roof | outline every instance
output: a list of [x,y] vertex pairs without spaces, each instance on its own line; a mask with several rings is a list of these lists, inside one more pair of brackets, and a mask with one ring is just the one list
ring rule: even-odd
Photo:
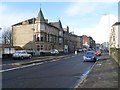
[[60,29],[61,28],[62,30],[62,25],[60,20],[57,22],[50,22],[49,24],[54,26]]
[[28,24],[34,24],[36,19],[37,18],[33,18],[26,20],[13,25],[11,26],[22,25],[23,23],[24,22],[28,22]]
[[40,10],[36,19],[38,21],[45,21],[45,19],[41,9]]
[[111,26],[120,25],[120,22],[116,22],[116,23]]

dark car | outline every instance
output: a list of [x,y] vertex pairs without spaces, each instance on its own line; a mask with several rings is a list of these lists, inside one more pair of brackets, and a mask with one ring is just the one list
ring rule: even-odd
[[97,59],[97,55],[96,57],[95,51],[87,51],[84,55],[83,57],[84,61],[94,61],[94,63]]

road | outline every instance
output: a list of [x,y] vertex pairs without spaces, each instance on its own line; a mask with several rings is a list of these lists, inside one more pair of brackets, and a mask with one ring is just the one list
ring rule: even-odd
[[65,58],[55,59],[48,62],[39,63],[35,64],[25,67],[15,69],[2,72],[2,87],[5,88],[74,88],[76,85],[80,80],[83,75],[93,66],[94,62],[83,62],[81,53],[77,55],[71,56]]

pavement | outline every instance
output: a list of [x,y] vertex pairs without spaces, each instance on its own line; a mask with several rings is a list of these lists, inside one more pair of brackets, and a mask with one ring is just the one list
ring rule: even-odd
[[111,58],[110,58],[108,54],[105,54],[104,58],[100,59],[96,62],[91,70],[87,75],[79,84],[76,89],[77,90],[79,90],[81,88],[107,88],[111,89],[109,88],[114,88],[116,90],[120,90],[119,87],[120,85],[118,85],[118,72],[120,73],[118,64]]

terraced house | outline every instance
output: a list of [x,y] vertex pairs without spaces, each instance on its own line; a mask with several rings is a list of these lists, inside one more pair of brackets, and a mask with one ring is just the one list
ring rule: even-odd
[[112,25],[112,27],[110,35],[110,42],[109,40],[110,48],[110,55],[118,62],[119,61],[119,66],[120,64],[120,60],[117,60],[120,58],[120,31],[119,30],[120,26],[120,22],[116,22],[116,23]]
[[71,33],[69,33],[69,29],[68,25],[67,28],[63,28],[60,20],[57,22],[48,22],[48,19],[45,19],[41,9],[40,10],[37,17],[36,18],[32,18],[16,24],[12,25],[12,45],[14,46],[18,46],[26,50],[28,50],[34,52],[35,55],[39,55],[45,53],[50,52],[51,49],[55,49],[60,50],[58,51],[62,53],[65,52],[73,52],[80,47],[81,46],[79,46],[81,42],[78,36]]

